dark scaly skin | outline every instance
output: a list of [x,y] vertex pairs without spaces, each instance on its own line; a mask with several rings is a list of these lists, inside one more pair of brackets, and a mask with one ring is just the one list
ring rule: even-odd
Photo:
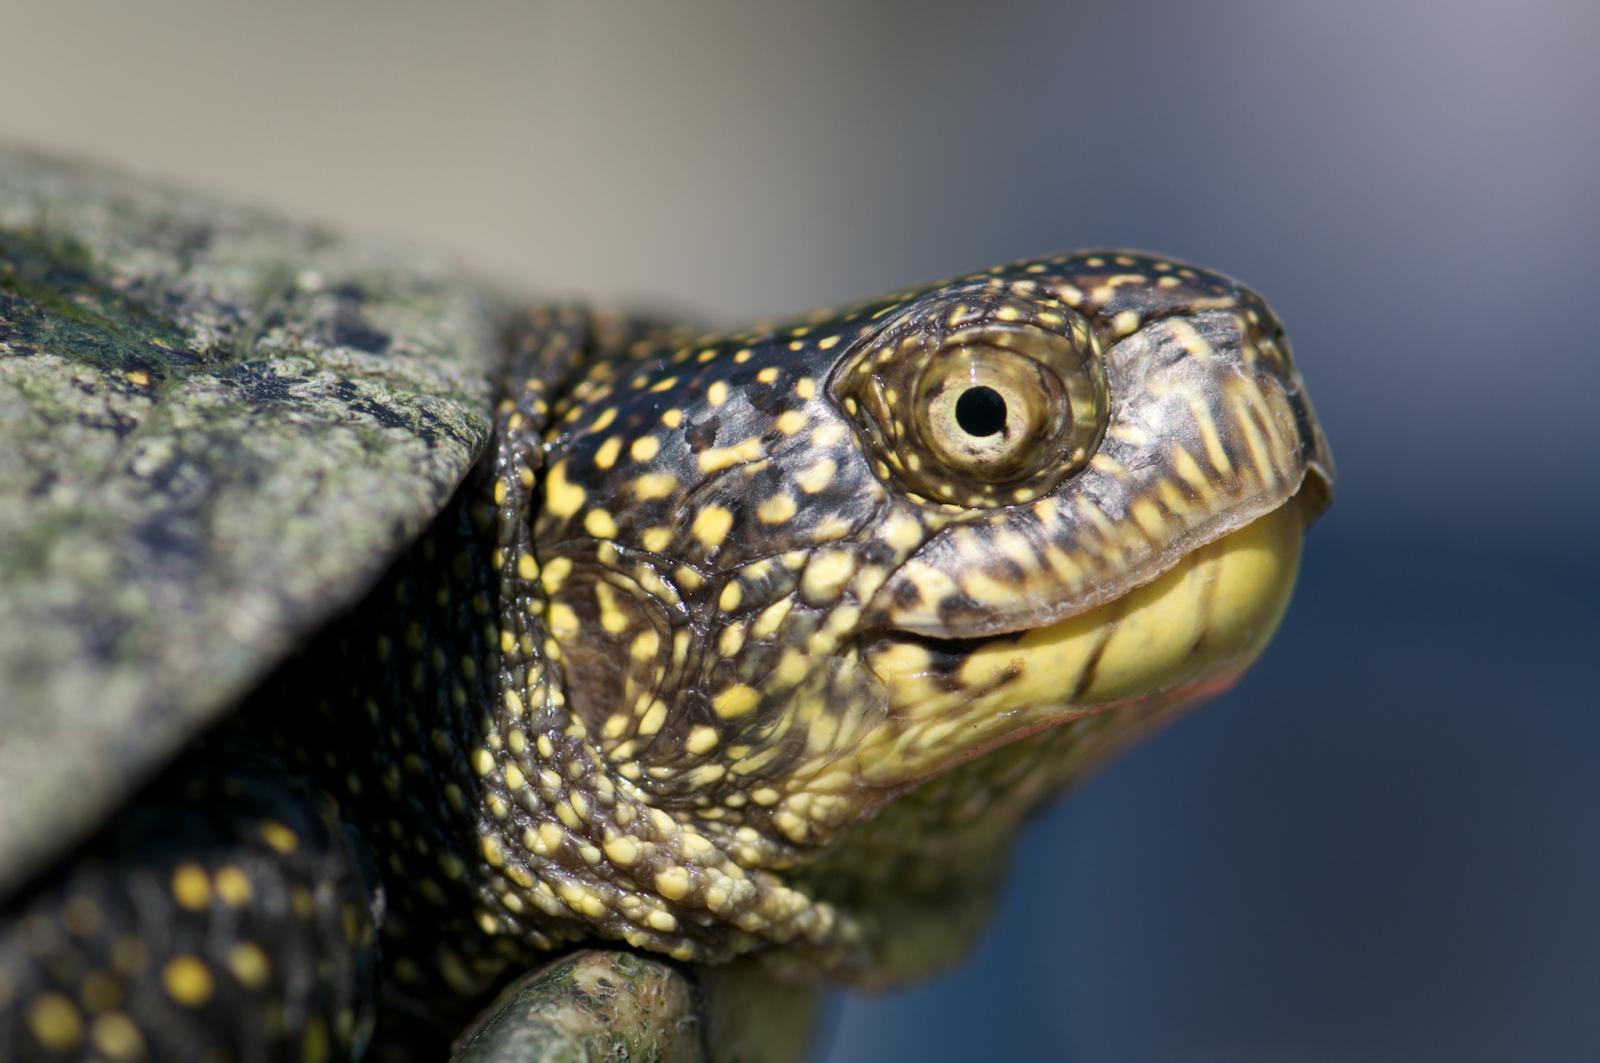
[[[796,324],[685,343],[571,310],[534,316],[498,417],[496,450],[430,532],[368,601],[263,693],[240,726],[290,751],[364,837],[383,879],[385,1002],[378,1046],[394,1056],[451,1033],[496,987],[552,950],[597,937],[699,963],[758,953],[791,970],[865,982],[910,978],[957,953],[982,919],[1012,827],[1029,808],[1137,729],[1229,681],[1260,648],[1282,608],[1299,543],[1296,495],[1309,471],[1308,509],[1326,499],[1327,455],[1272,316],[1255,296],[1226,279],[1156,259],[1086,254],[998,269]],[[919,413],[942,401],[918,373],[954,345],[1003,363],[1019,350],[1030,367],[992,379],[1015,413],[1059,387],[1045,450],[995,482],[935,456]],[[1230,543],[1255,533],[1251,548],[1288,558],[1268,604],[1231,629],[1222,575]],[[1181,653],[1143,667],[1133,634],[1149,603],[1183,598],[1191,574],[1202,581]],[[6,1015],[36,1036],[39,993],[52,991],[86,1014],[90,1003],[34,973]],[[234,1007],[207,1009],[219,1048],[255,1019]],[[340,1026],[336,1052],[359,1044],[360,1017]],[[305,970],[305,956],[269,951],[275,969]]]
[[9,905],[0,945],[0,1035],[3,1058],[73,1058],[81,1053],[112,1060],[205,1058],[218,1048],[240,1060],[328,1059],[366,1041],[375,1017],[377,970],[375,927],[381,913],[376,874],[359,842],[346,833],[333,802],[268,751],[233,742],[213,742],[190,754],[86,846],[79,856]]

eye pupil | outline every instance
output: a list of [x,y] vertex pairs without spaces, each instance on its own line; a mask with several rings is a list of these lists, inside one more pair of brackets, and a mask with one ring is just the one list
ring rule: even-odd
[[986,386],[974,386],[963,392],[956,401],[954,411],[956,421],[961,430],[974,437],[987,437],[998,433],[1005,427],[1007,411],[1005,399],[994,389]]

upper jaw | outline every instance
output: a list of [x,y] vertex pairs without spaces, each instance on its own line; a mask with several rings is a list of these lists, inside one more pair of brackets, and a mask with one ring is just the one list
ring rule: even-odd
[[940,640],[974,640],[1001,637],[1039,628],[1094,610],[1158,579],[1189,556],[1292,501],[1309,523],[1326,505],[1327,481],[1309,471],[1287,498],[1234,509],[1165,543],[1164,548],[1124,554],[1124,565],[1114,570],[1105,565],[1100,579],[1090,581],[1063,551],[1047,547],[1031,565],[1008,555],[1004,583],[976,565],[967,570],[956,558],[961,544],[939,536],[899,567],[869,604],[864,614],[863,628]]

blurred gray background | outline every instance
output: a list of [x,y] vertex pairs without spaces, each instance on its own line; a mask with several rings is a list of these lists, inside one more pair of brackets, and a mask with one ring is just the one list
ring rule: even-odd
[[1286,321],[1341,466],[1339,502],[1312,534],[1300,591],[1277,644],[1241,688],[1115,764],[1028,830],[1004,908],[973,963],[924,988],[838,1006],[827,1059],[1300,1060],[1592,1060],[1600,1058],[1600,727],[1595,695],[1600,619],[1600,466],[1590,414],[1600,394],[1593,288],[1600,279],[1600,6],[1588,0],[894,5],[385,3],[0,3],[0,137],[121,162],[337,222],[440,244],[532,290],[646,298],[728,319],[807,308],[1030,254],[1100,243],[1159,249],[1239,275],[1264,291]]

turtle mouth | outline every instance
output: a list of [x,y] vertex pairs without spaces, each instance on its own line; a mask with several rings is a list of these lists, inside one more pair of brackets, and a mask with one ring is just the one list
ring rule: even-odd
[[1297,572],[1303,531],[1311,512],[1299,493],[1283,504],[1184,553],[1166,568],[1084,608],[1023,601],[1013,617],[991,616],[982,624],[936,631],[882,626],[866,643],[868,666],[885,684],[892,704],[903,711],[923,712],[930,703],[953,707],[957,700],[985,702],[990,713],[1033,716],[1114,703],[1193,686],[1208,687],[1237,677],[1263,649],[1285,611]]
[[[1294,489],[1274,499],[1262,496],[1201,521],[1152,551],[1135,546],[1116,564],[1107,564],[1092,573],[1070,566],[1064,574],[1057,561],[1027,558],[1023,568],[1012,554],[1005,562],[1018,574],[1006,585],[981,573],[994,562],[987,552],[965,558],[948,549],[945,537],[932,539],[896,571],[868,604],[864,629],[893,638],[924,641],[932,647],[944,642],[947,654],[990,640],[1011,638],[1092,612],[1124,599],[1176,569],[1183,569],[1219,542],[1227,541],[1240,531],[1272,515],[1296,514],[1302,531],[1327,509],[1332,480],[1320,465],[1310,465]],[[970,591],[973,569],[978,570],[979,590],[976,596]]]

